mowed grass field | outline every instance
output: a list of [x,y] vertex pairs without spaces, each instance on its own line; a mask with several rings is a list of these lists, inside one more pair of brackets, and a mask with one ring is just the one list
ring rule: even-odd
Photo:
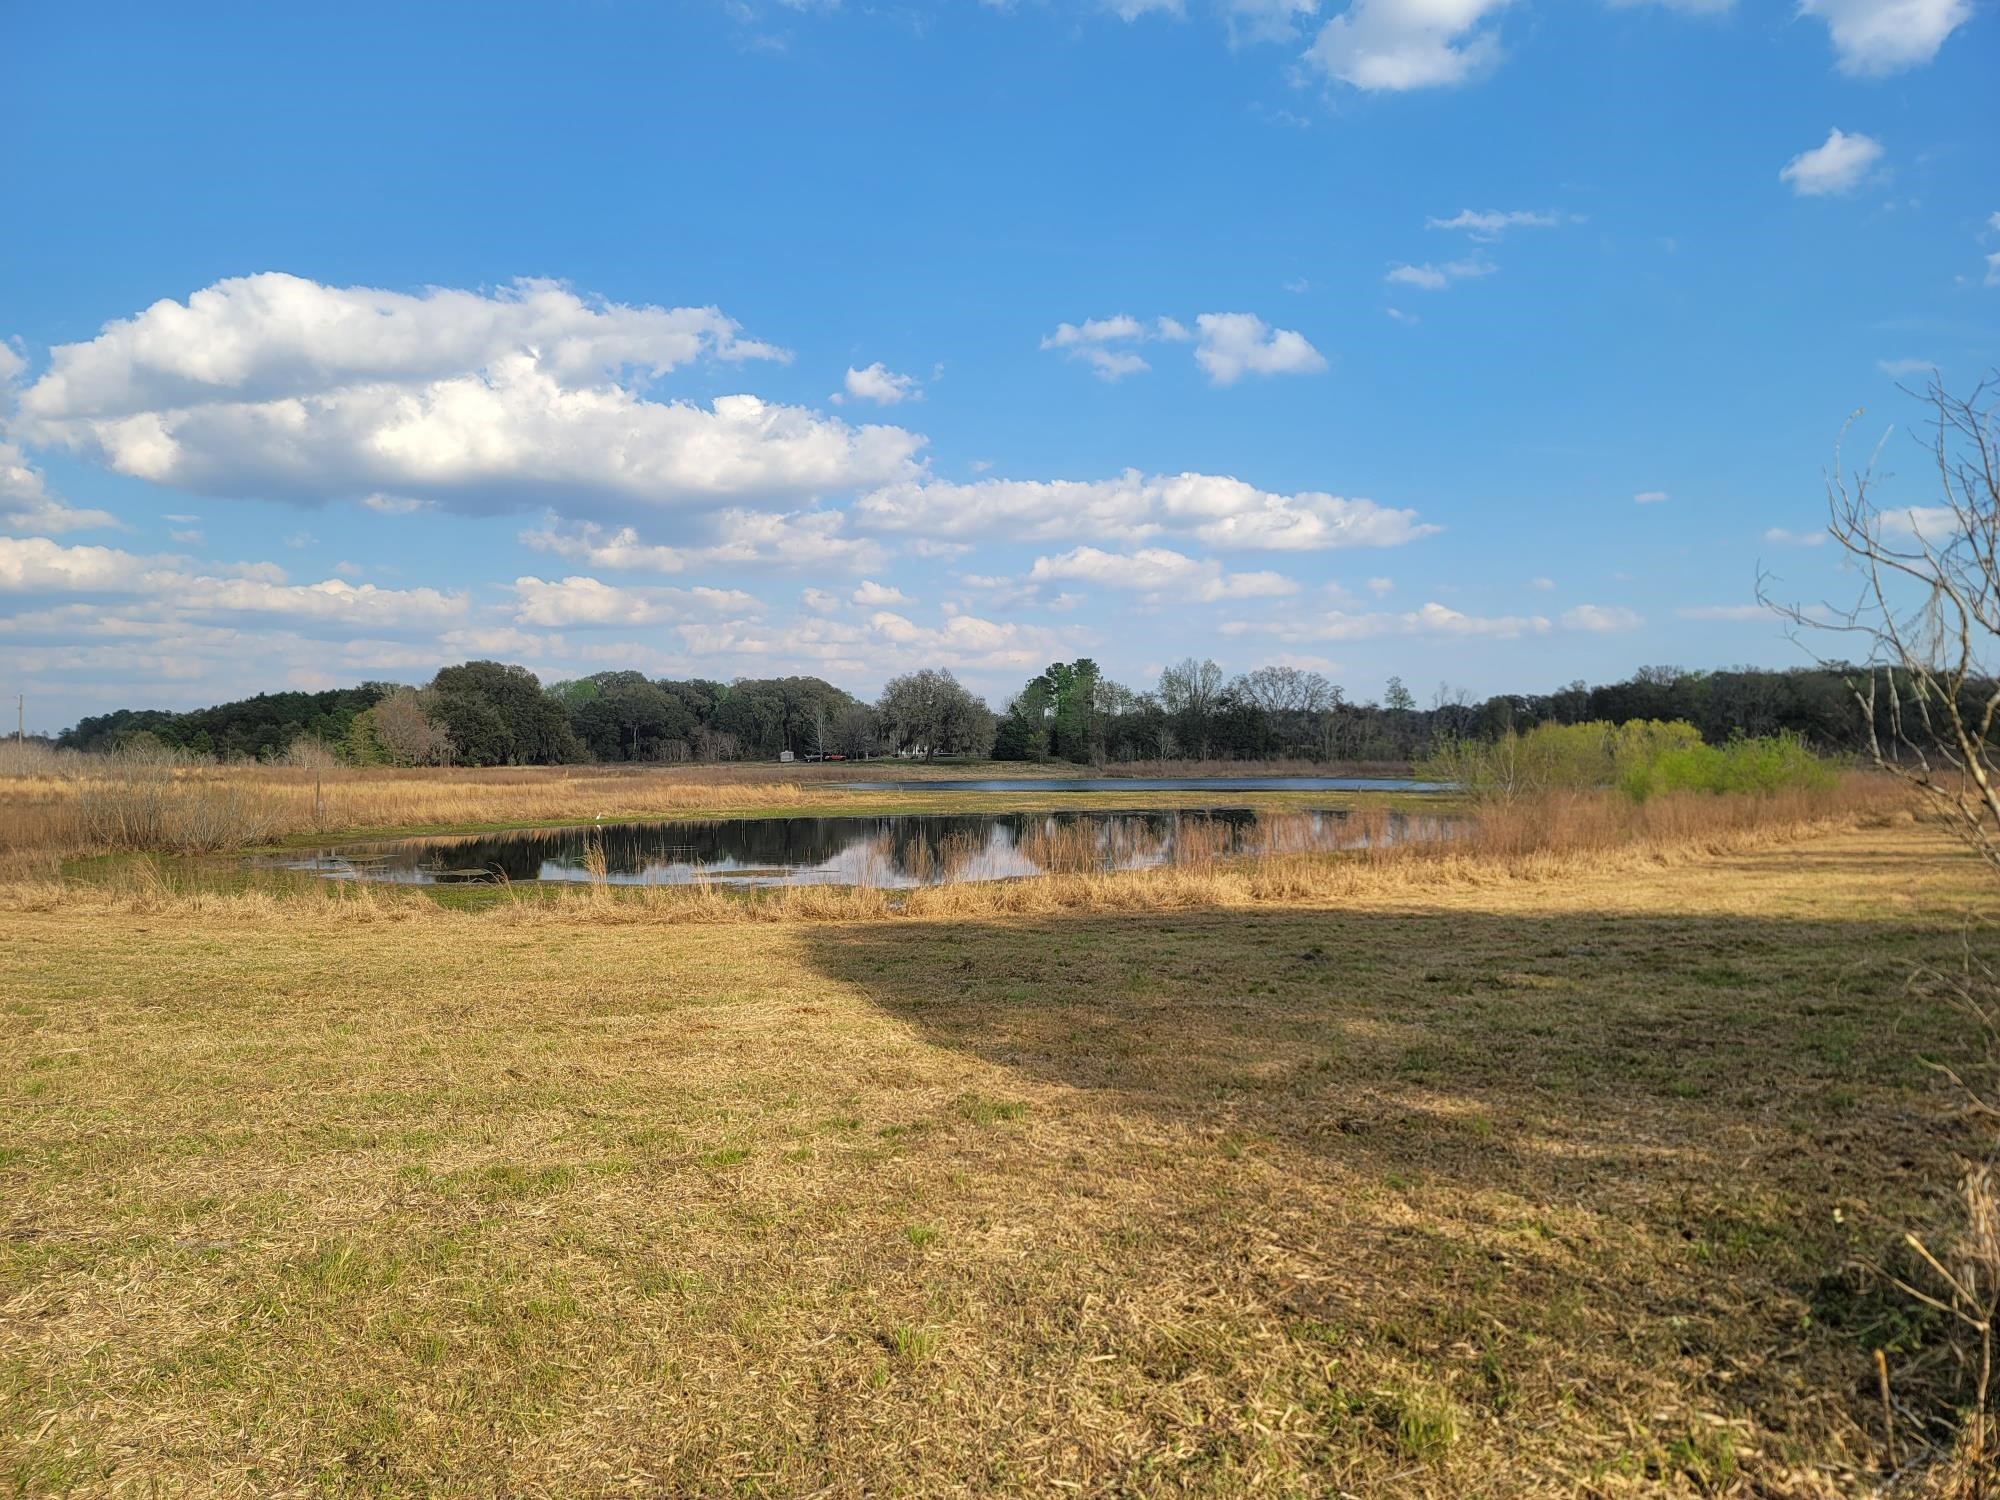
[[588,903],[528,913],[78,900],[0,910],[0,1474],[17,1494],[1170,1495],[1857,1494],[1881,1471],[1881,1416],[1871,1350],[1887,1345],[1896,1380],[1936,1379],[1936,1350],[1920,1310],[1850,1264],[1883,1253],[1953,1177],[1943,1089],[1919,1055],[1952,1060],[1972,1045],[1959,1014],[1907,981],[1917,961],[1955,958],[1970,918],[1994,914],[1986,876],[1953,846],[1905,821],[1671,864],[1356,890],[1334,905],[759,923],[594,920]]

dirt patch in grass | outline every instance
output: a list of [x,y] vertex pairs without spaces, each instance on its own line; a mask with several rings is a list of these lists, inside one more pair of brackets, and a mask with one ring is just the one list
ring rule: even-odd
[[1905,968],[1991,903],[1968,860],[1905,826],[1537,882],[1357,887],[1335,902],[732,925],[445,913],[378,923],[301,903],[147,911],[64,904],[0,915],[0,1471],[20,1492],[401,1493],[1852,1494],[1876,1472],[1871,1349],[1924,1349],[1922,1319],[1849,1275],[1950,1171],[1920,1050],[1948,1058],[1968,1042],[1956,1017],[1905,995]]

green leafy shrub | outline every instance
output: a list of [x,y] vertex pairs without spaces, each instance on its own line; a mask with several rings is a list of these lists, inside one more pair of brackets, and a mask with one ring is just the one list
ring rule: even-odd
[[1426,778],[1455,783],[1477,798],[1491,800],[1561,791],[1620,789],[1636,801],[1672,792],[1760,793],[1825,787],[1835,772],[1795,734],[1735,738],[1720,746],[1705,745],[1696,727],[1683,721],[1634,720],[1623,723],[1542,724],[1524,733],[1510,732],[1493,741],[1453,740],[1442,743],[1420,765]]

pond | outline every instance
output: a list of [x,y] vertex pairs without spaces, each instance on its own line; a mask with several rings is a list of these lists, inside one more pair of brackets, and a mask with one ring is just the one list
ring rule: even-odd
[[1334,777],[1244,777],[1083,777],[1079,778],[1035,777],[971,779],[918,779],[826,782],[828,786],[855,791],[904,794],[930,792],[1008,793],[1069,792],[1147,792],[1170,791],[1219,792],[1390,792],[1435,793],[1456,790],[1451,784],[1400,778]]
[[1197,811],[1098,811],[772,818],[584,825],[339,845],[285,861],[286,867],[331,878],[422,884],[592,880],[593,855],[601,849],[604,881],[615,884],[670,885],[703,882],[739,886],[827,884],[898,888],[1060,873],[1124,870],[1250,854],[1338,850],[1415,837],[1448,836],[1456,819],[1378,811],[1355,814],[1343,810],[1259,815],[1255,810],[1221,808]]

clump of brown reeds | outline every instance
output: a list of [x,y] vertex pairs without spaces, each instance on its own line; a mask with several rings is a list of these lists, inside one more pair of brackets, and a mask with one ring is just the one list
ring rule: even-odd
[[962,880],[972,864],[985,849],[985,842],[972,832],[965,830],[956,830],[945,835],[939,845],[937,867],[941,879],[948,882]]
[[1172,855],[1175,868],[1186,871],[1207,871],[1213,869],[1219,861],[1231,855],[1237,847],[1237,836],[1233,826],[1219,819],[1196,816],[1177,819],[1172,842]]
[[1022,854],[1048,876],[1074,876],[1092,873],[1103,868],[1106,852],[1099,828],[1091,819],[1079,818],[1071,820],[1048,819],[1025,832],[1017,845]]

